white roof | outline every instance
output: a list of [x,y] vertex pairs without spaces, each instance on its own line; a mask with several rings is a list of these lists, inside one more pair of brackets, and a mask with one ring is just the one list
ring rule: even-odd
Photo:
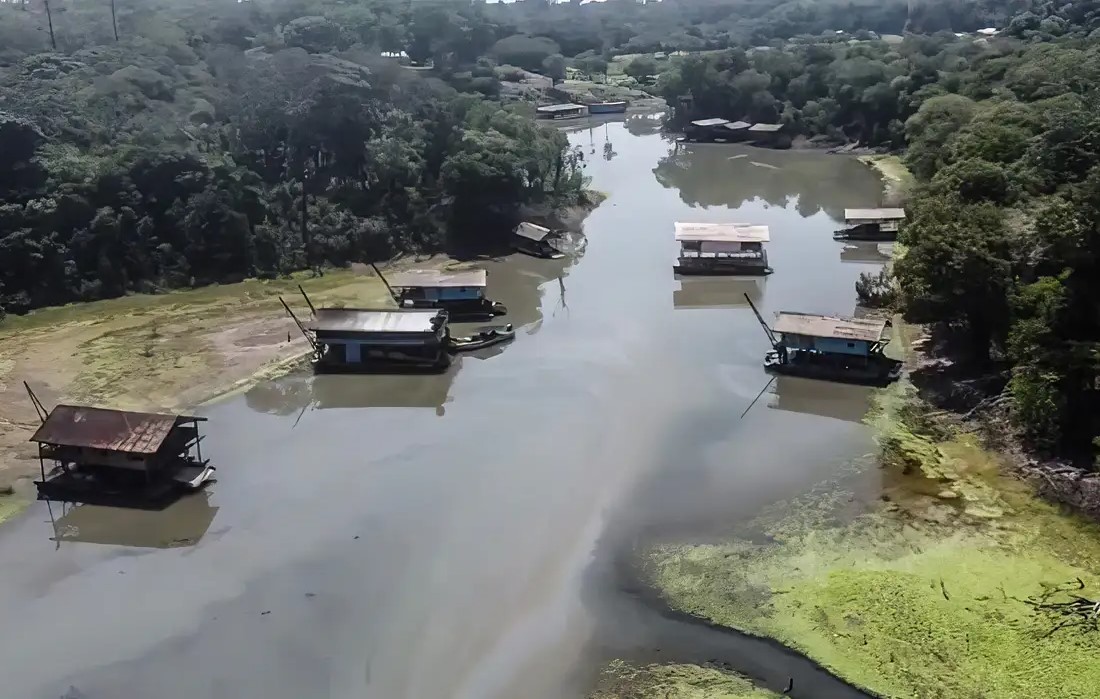
[[578,110],[583,110],[586,106],[569,103],[562,103],[560,104],[540,106],[536,108],[537,112],[551,113]]
[[689,223],[675,222],[675,240],[680,241],[735,242],[743,243],[756,242],[762,243],[770,240],[769,226],[737,223]]
[[888,324],[886,320],[844,318],[792,312],[779,312],[773,329],[775,333],[874,342],[881,340]]
[[854,221],[900,220],[904,220],[906,216],[903,208],[874,208],[872,209],[845,209],[845,220],[849,222]]
[[527,222],[522,222],[516,228],[514,232],[516,235],[536,241],[542,240],[551,233],[550,229]]
[[700,120],[692,121],[691,124],[698,127],[707,127],[724,125],[728,123],[728,120],[721,118],[709,118]]
[[395,273],[388,280],[393,287],[412,288],[417,287],[421,288],[464,287],[484,287],[487,283],[487,271],[480,269],[470,269],[468,270],[442,271],[430,270],[412,270]]
[[396,311],[329,308],[317,309],[315,317],[308,328],[315,331],[338,332],[344,331],[357,332],[381,332],[420,333],[435,332],[441,312],[436,309],[420,309]]

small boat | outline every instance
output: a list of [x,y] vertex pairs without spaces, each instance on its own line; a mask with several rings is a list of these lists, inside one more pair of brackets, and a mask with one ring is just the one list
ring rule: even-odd
[[479,328],[474,335],[466,337],[454,337],[450,338],[448,347],[449,351],[456,353],[473,351],[482,349],[514,339],[515,335],[513,325],[509,323],[501,326],[487,326]]
[[607,114],[624,113],[627,109],[629,103],[625,101],[608,101],[597,103],[589,104],[588,109],[590,114]]
[[569,256],[577,257],[583,253],[588,241],[583,234],[561,230],[554,230],[528,222],[522,222],[513,230],[512,245],[515,250],[530,255],[547,259],[560,259]]

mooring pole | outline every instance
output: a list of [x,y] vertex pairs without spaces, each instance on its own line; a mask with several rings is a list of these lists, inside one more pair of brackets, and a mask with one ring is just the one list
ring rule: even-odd
[[398,297],[380,270],[373,261],[369,263],[369,264],[376,273],[386,287],[392,298],[397,301]]
[[279,299],[287,312],[294,321],[303,335],[314,349],[315,351],[317,349],[317,345],[304,326],[298,319],[289,306],[280,296]]
[[32,403],[41,422],[44,423],[49,413],[44,407],[36,395],[31,388],[28,382],[24,381],[23,383]]
[[301,284],[299,284],[298,287],[304,299],[311,310],[311,314],[316,315],[316,310]]
[[745,293],[744,296],[749,305],[756,317],[767,336],[771,345],[776,348],[777,342],[774,334],[747,293]]

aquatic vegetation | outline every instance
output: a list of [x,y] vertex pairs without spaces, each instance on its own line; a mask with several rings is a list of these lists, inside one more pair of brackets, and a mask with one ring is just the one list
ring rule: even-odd
[[644,563],[651,580],[673,607],[746,632],[771,637],[802,652],[846,680],[887,697],[972,698],[1093,697],[1100,686],[1100,633],[1060,628],[1049,615],[1038,614],[1025,600],[1068,582],[1081,581],[1080,596],[1095,600],[1100,594],[1100,529],[1034,498],[1025,486],[999,476],[996,457],[983,451],[971,435],[933,427],[905,385],[883,393],[871,419],[884,450],[883,499],[851,515],[853,495],[836,486],[822,486],[818,491],[771,509],[752,524],[755,536],[720,544],[659,546],[650,550]]
[[772,699],[780,696],[772,692],[755,687],[748,679],[732,671],[723,668],[683,664],[656,664],[638,666],[614,660],[603,672],[596,690],[589,695],[589,699],[647,699],[658,697],[665,699]]

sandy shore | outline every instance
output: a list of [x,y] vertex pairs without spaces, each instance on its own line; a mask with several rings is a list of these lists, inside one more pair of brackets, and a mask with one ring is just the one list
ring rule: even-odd
[[[291,279],[265,281],[255,280],[158,295],[143,295],[39,310],[23,317],[10,316],[0,324],[0,494],[13,484],[19,494],[29,485],[21,480],[38,473],[37,454],[28,440],[39,421],[22,384],[27,381],[48,409],[61,401],[136,410],[182,411],[290,368],[308,353],[308,345],[279,302],[280,295],[303,317],[309,313],[297,287],[301,283],[314,301],[332,305],[384,306],[393,304],[383,284],[366,266],[352,270],[333,271],[315,279],[306,273]],[[404,261],[396,266],[443,266],[450,262],[444,257],[423,262]],[[0,520],[14,511],[13,504],[0,497]]]
[[915,179],[909,171],[901,157],[896,155],[859,155],[859,160],[875,170],[882,177],[884,186],[884,204],[898,206],[903,205],[915,184]]

